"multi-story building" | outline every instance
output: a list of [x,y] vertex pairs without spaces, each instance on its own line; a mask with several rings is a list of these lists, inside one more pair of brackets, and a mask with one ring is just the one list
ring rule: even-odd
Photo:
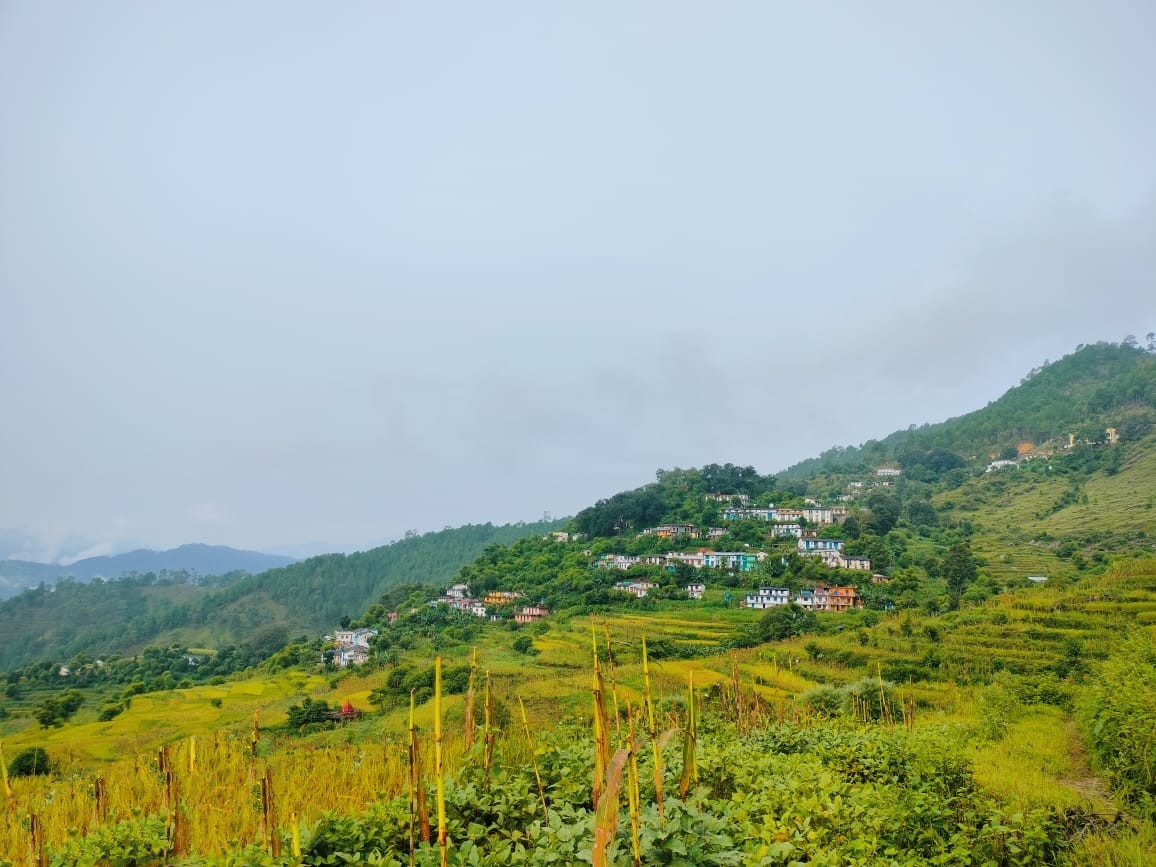
[[772,607],[787,605],[790,601],[790,592],[788,588],[768,587],[762,587],[754,594],[747,594],[744,601],[744,607],[755,609],[764,609]]
[[538,605],[531,605],[529,606],[524,606],[520,612],[516,613],[514,618],[517,623],[527,623],[539,620],[549,615],[549,609]]

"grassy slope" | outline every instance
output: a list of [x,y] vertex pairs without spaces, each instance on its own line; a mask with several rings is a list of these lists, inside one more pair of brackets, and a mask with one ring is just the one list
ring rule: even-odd
[[[864,613],[820,616],[827,628],[823,633],[732,653],[718,653],[695,659],[651,659],[655,689],[666,695],[683,690],[687,671],[695,670],[696,684],[704,688],[730,677],[731,660],[737,660],[744,683],[756,680],[758,692],[768,701],[791,701],[805,690],[824,683],[847,683],[894,662],[918,663],[933,648],[938,658],[933,679],[911,684],[929,715],[950,718],[966,714],[983,687],[955,685],[957,680],[988,679],[999,670],[1030,676],[1044,672],[1062,653],[1067,639],[1078,639],[1089,661],[1104,656],[1128,625],[1156,629],[1156,560],[1126,561],[1106,574],[1087,578],[1075,585],[1031,587],[1005,594],[982,608],[927,618],[913,612],[885,615],[876,626],[863,625]],[[757,620],[762,612],[689,602],[665,602],[655,612],[555,619],[534,642],[539,654],[527,657],[511,650],[512,631],[496,626],[485,628],[477,644],[482,667],[491,672],[498,697],[511,702],[522,694],[539,723],[546,725],[569,713],[587,713],[592,634],[604,649],[608,628],[612,639],[621,699],[642,694],[640,651],[643,634],[652,644],[664,640],[688,644],[718,641],[740,624]],[[11,719],[1,724],[6,743],[14,748],[35,743],[68,745],[97,759],[136,749],[122,738],[135,732],[147,746],[228,725],[249,725],[253,708],[261,707],[264,722],[279,723],[287,707],[307,694],[334,702],[348,698],[368,710],[368,693],[383,682],[386,671],[369,669],[329,680],[302,672],[255,677],[134,698],[132,708],[110,723],[96,723],[95,701],[88,704],[67,727],[43,734],[27,719]],[[471,647],[460,644],[442,649],[448,664],[467,662]],[[402,730],[404,710],[378,718],[381,730]],[[428,662],[429,649],[417,647],[405,658]],[[214,697],[223,699],[223,708],[206,711]]]
[[1041,574],[1070,580],[1079,574],[1078,561],[1061,556],[1061,546],[1070,539],[1084,559],[1094,558],[1098,552],[1153,549],[1156,544],[1156,435],[1143,440],[1126,446],[1103,446],[1099,448],[1125,448],[1125,456],[1115,476],[1099,471],[1090,476],[1082,488],[1083,495],[1077,502],[1048,514],[1069,488],[1069,479],[1048,477],[1042,464],[1023,469],[988,474],[934,500],[937,508],[949,507],[955,517],[968,520],[977,528],[972,547],[988,562],[988,572],[1003,581]]

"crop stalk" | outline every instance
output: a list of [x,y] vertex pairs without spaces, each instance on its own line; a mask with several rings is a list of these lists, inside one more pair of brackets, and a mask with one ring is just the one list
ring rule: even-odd
[[617,742],[621,743],[622,737],[619,706],[618,701],[616,681],[615,664],[610,636],[608,623],[604,620],[604,626],[606,642],[606,650],[608,659],[613,712],[615,724],[616,738]]
[[431,832],[421,761],[421,747],[414,720],[415,708],[415,691],[411,689],[409,722],[408,781],[410,800],[410,846],[411,864],[414,853],[413,827],[415,811],[422,842],[429,844]]
[[442,660],[439,654],[435,659],[435,681],[434,704],[435,726],[435,762],[437,801],[438,839],[441,867],[448,867],[448,848],[445,800],[445,785],[443,773],[442,718]]
[[640,802],[640,789],[635,731],[636,727],[636,716],[628,701],[628,747],[629,751],[628,770],[628,798],[631,826],[633,863],[635,867],[640,867],[641,863],[640,828],[641,823]]
[[628,754],[627,749],[619,749],[608,763],[605,782],[605,789],[595,814],[594,843],[592,854],[593,867],[609,867],[607,848],[616,834],[618,823],[618,792]]
[[592,624],[593,664],[592,689],[594,702],[593,731],[595,752],[592,788],[592,800],[593,808],[596,812],[603,793],[609,759],[608,723],[604,700],[604,688],[597,648],[596,634]]
[[680,780],[680,795],[684,800],[690,788],[692,780],[696,782],[698,777],[696,761],[696,720],[695,697],[693,683],[693,669],[688,676],[688,724],[684,739],[683,768]]
[[491,769],[494,746],[496,741],[496,735],[493,728],[490,673],[487,669],[485,677],[484,716],[484,725],[483,732],[484,748],[483,765],[487,780]]
[[651,689],[646,639],[643,635],[642,642],[642,660],[648,720],[648,732],[651,743],[653,755],[653,769],[656,797],[656,804],[660,819],[664,818],[663,772],[661,749],[657,737],[654,708]]
[[474,717],[475,683],[477,668],[477,648],[472,648],[470,672],[465,706],[464,723],[464,735],[465,747],[467,751],[473,746],[475,721]]
[[542,806],[545,819],[548,824],[549,818],[549,814],[543,786],[536,759],[536,754],[535,747],[528,723],[528,719],[522,698],[518,697],[524,733],[526,735],[530,751],[532,765]]

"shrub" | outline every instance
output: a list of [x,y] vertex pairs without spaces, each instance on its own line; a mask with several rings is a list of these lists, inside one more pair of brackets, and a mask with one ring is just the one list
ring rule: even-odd
[[323,700],[316,700],[306,697],[301,704],[290,707],[288,711],[287,724],[290,729],[301,730],[307,726],[319,724],[329,721],[329,715],[333,709]]
[[105,722],[113,719],[127,709],[127,703],[114,703],[102,707],[98,716],[98,721]]
[[114,864],[129,867],[162,863],[161,858],[169,847],[164,819],[154,816],[149,816],[100,826],[84,838],[67,842],[53,853],[52,867],[81,864]]
[[844,706],[844,696],[838,688],[830,685],[822,685],[809,690],[800,697],[803,706],[823,717],[832,718],[842,714]]
[[33,747],[24,750],[17,754],[9,765],[8,772],[10,776],[23,776],[46,775],[51,771],[51,763],[45,750],[41,747]]
[[531,655],[535,654],[535,649],[533,645],[533,638],[529,635],[524,633],[517,636],[513,642],[513,649],[517,652],[524,654]]

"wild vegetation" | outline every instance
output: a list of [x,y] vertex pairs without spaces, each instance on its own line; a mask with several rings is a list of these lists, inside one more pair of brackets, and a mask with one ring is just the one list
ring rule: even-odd
[[[626,777],[635,772],[639,799],[635,812],[643,863],[863,863],[1026,864],[1098,861],[1117,864],[1153,845],[1151,767],[1156,721],[1151,626],[1156,620],[1156,560],[1127,561],[1072,586],[1022,589],[959,612],[813,615],[792,636],[729,653],[720,644],[752,622],[771,635],[785,614],[687,608],[671,600],[651,612],[561,619],[532,639],[538,654],[528,657],[511,646],[525,632],[487,631],[475,635],[480,665],[469,666],[473,644],[434,633],[413,643],[397,662],[335,679],[302,681],[279,702],[247,702],[234,709],[235,728],[189,727],[166,749],[96,766],[64,748],[103,724],[81,719],[47,741],[54,775],[10,779],[18,807],[9,815],[3,849],[13,861],[28,848],[33,814],[53,863],[92,863],[115,849],[138,852],[139,864],[168,851],[177,863],[223,863],[227,852],[253,863],[295,863],[294,837],[306,864],[344,855],[400,864],[409,861],[406,704],[390,700],[357,721],[301,736],[290,722],[303,699],[349,698],[366,708],[373,690],[427,689],[432,648],[444,655],[443,712],[446,817],[450,863],[567,863],[592,857],[599,817],[590,798],[596,739],[591,734],[590,648],[592,626],[601,648],[607,738],[616,749],[632,740],[637,771],[622,770],[621,817],[605,841],[608,864],[631,861],[633,832]],[[209,702],[212,687],[190,687],[180,705],[135,707],[105,726],[140,727],[141,721]],[[692,672],[699,712],[694,743],[696,779],[679,798],[688,727],[686,681]],[[658,814],[651,736],[644,722],[648,690],[657,718],[665,802]],[[423,767],[432,768],[433,695],[416,709]],[[418,830],[415,863],[437,862],[436,835],[426,847]],[[26,728],[4,742],[15,751],[46,737]],[[497,735],[490,772],[484,772],[485,717]],[[664,650],[643,673],[642,638]],[[524,731],[531,730],[545,808],[537,784]],[[696,640],[714,643],[714,653],[683,653]],[[526,730],[516,723],[519,698],[530,719]],[[473,747],[466,746],[466,718],[473,719]],[[254,730],[254,706],[265,707]]]

